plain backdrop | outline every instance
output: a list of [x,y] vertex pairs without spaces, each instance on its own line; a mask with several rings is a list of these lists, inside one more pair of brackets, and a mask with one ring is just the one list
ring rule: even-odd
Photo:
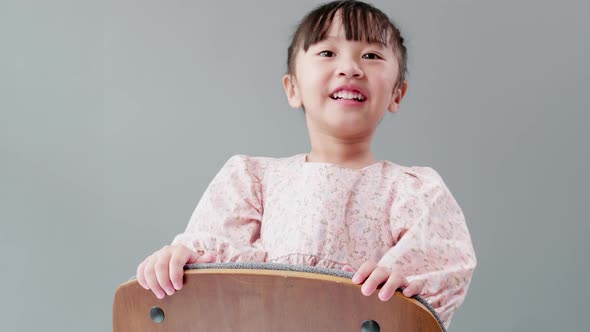
[[[182,231],[208,183],[229,157],[235,154],[282,157],[310,151],[303,113],[288,106],[281,84],[290,37],[299,19],[320,2],[314,1],[0,1],[0,244],[2,301],[0,305],[1,331],[110,331],[115,288],[135,274],[137,264]],[[464,305],[456,312],[450,331],[581,331],[585,328],[589,273],[588,261],[589,151],[590,23],[588,17],[589,6],[584,1],[387,1],[372,2],[397,22],[407,41],[409,57],[409,89],[399,114],[387,115],[377,130],[373,146],[376,157],[408,166],[430,166],[439,172],[464,211],[478,258],[478,266]]]

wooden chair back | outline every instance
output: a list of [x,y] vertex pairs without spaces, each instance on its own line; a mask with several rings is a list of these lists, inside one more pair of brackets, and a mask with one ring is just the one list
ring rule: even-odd
[[113,332],[140,332],[236,331],[277,332],[314,331],[369,332],[373,331],[394,332],[440,332],[444,330],[433,310],[416,299],[406,297],[398,291],[389,301],[383,302],[377,296],[377,291],[371,296],[363,296],[359,287],[348,278],[316,273],[257,269],[233,269],[215,268],[186,270],[183,289],[161,300],[140,286],[135,279],[120,285],[116,291],[113,308]]

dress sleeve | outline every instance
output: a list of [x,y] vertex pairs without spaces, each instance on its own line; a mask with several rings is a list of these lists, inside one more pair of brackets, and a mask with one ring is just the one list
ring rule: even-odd
[[391,267],[395,271],[400,273],[410,281],[420,279],[425,280],[425,287],[420,295],[431,304],[448,329],[454,313],[464,300],[476,265],[476,257],[462,210],[437,172],[430,167],[412,167],[410,172],[405,173],[410,177],[402,186],[393,202],[391,210],[391,229],[395,239],[393,247],[388,250],[379,262],[379,265]]
[[264,261],[266,257],[266,252],[262,246],[260,239],[260,231],[263,208],[261,179],[264,169],[263,163],[250,157],[237,155],[230,158],[214,178],[207,188],[197,205],[184,232],[175,237],[172,244],[182,244],[201,254],[212,251],[217,254],[217,262]]

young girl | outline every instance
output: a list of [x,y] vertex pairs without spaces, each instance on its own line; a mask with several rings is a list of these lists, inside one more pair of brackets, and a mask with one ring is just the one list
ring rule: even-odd
[[146,258],[137,268],[137,281],[160,298],[182,289],[183,266],[188,263],[255,261],[317,266],[354,272],[353,283],[362,284],[361,292],[369,297],[383,283],[378,295],[381,300],[388,301],[399,287],[405,296],[420,295],[431,304],[447,328],[455,310],[464,300],[476,263],[474,251],[462,211],[438,173],[430,167],[406,167],[386,160],[376,161],[370,150],[372,137],[385,111],[397,112],[406,90],[406,49],[399,31],[384,13],[368,4],[356,1],[335,1],[316,8],[302,20],[294,35],[288,51],[288,71],[282,80],[289,104],[304,110],[311,143],[311,152],[284,158],[274,158],[237,155],[230,158],[208,186],[197,206],[184,233],[175,237],[172,243]]

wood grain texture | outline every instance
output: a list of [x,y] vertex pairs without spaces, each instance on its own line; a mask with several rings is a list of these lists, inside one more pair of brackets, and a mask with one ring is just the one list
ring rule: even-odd
[[[113,308],[113,332],[187,331],[274,331],[288,332],[295,331],[361,331],[361,324],[368,319],[379,323],[381,332],[442,332],[441,328],[432,313],[420,303],[397,292],[389,301],[383,302],[377,298],[377,291],[367,297],[360,292],[360,286],[353,283],[350,279],[313,273],[284,271],[239,269],[204,269],[186,271],[183,289],[161,300],[156,298],[151,291],[144,290],[135,280],[120,285],[116,291]],[[158,324],[151,320],[149,312],[152,307],[162,308],[166,318]]]

